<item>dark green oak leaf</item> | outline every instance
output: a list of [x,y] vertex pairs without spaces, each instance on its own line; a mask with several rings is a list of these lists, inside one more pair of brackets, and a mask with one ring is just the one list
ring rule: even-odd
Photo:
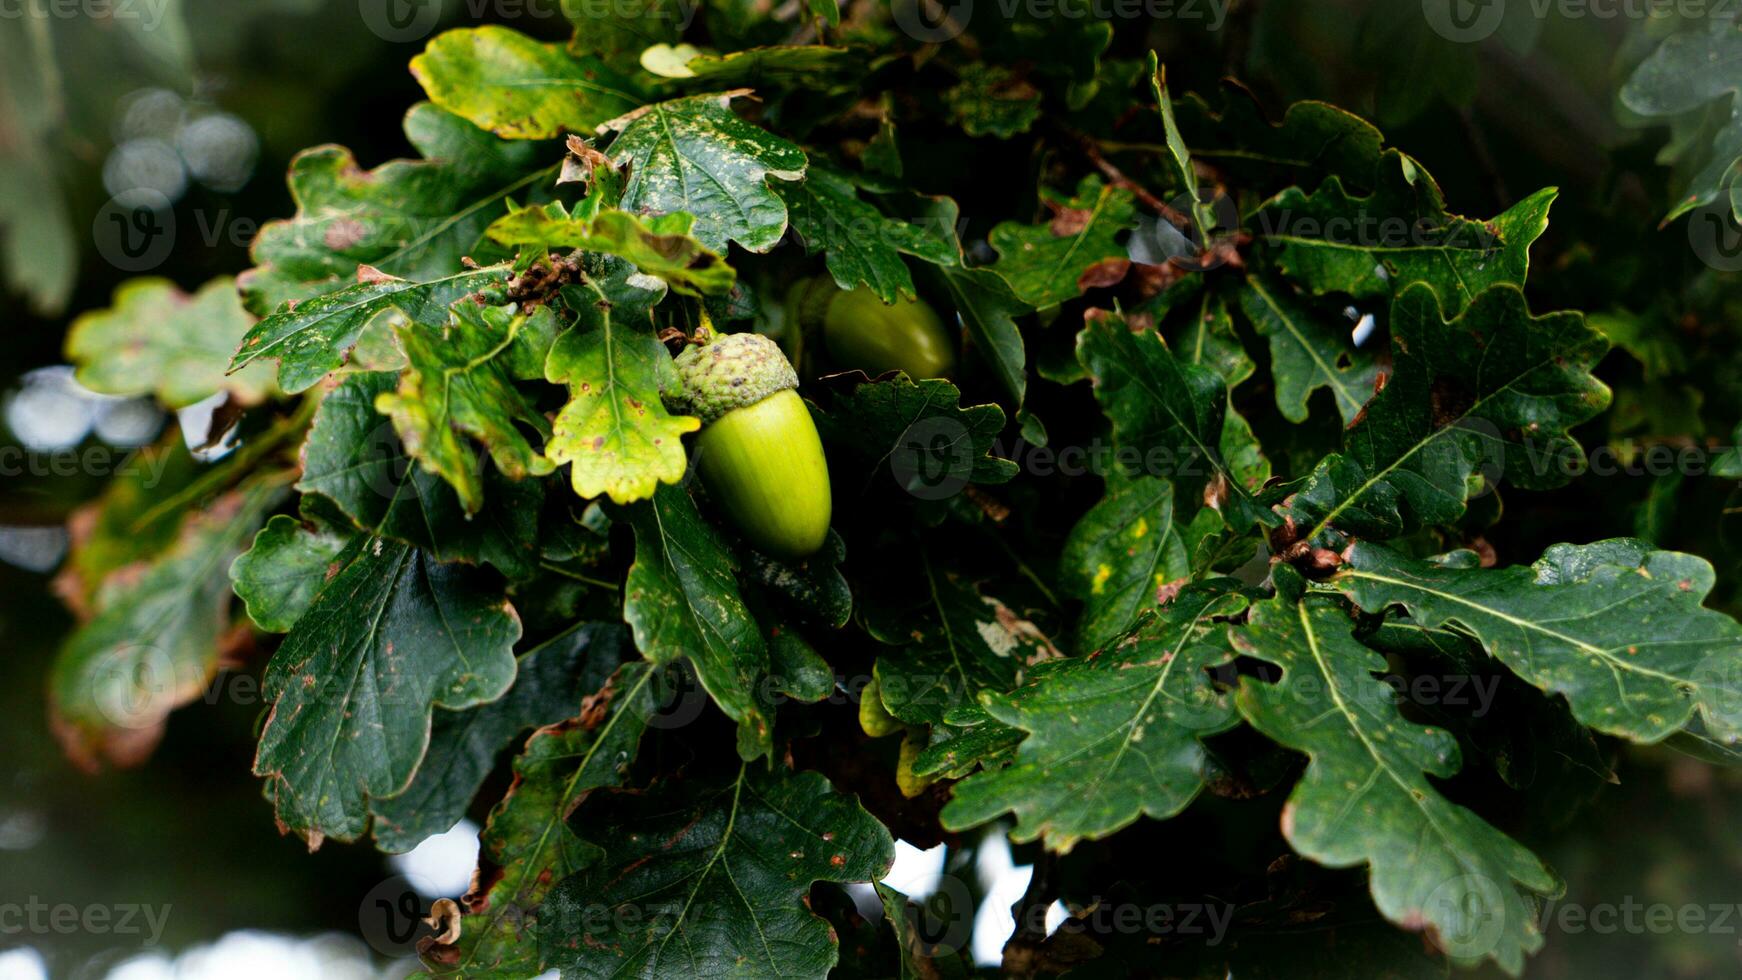
[[[1665,152],[1678,158],[1682,186],[1677,199],[1663,219],[1666,223],[1696,208],[1712,203],[1734,184],[1733,178],[1742,155],[1742,43],[1737,30],[1737,11],[1714,8],[1697,28],[1668,35],[1635,69],[1619,92],[1620,101],[1628,110],[1654,122],[1668,122],[1701,109],[1716,106],[1712,116],[1723,120],[1703,134],[1704,139],[1672,142]],[[1742,215],[1742,208],[1733,208],[1734,213]]]
[[743,576],[777,599],[803,621],[834,629],[843,628],[850,618],[853,606],[852,589],[839,567],[846,557],[845,542],[831,529],[818,553],[799,561],[776,560],[741,544],[738,548]]
[[1176,488],[1194,498],[1203,490],[1205,500],[1221,511],[1230,524],[1241,530],[1253,523],[1272,525],[1280,520],[1253,500],[1250,489],[1224,452],[1225,430],[1231,427],[1227,385],[1215,369],[1180,360],[1153,328],[1133,325],[1121,314],[1098,310],[1085,317],[1085,327],[1077,337],[1076,356],[1093,383],[1097,400],[1112,423],[1115,442],[1142,455],[1148,475],[1172,477]]
[[949,107],[953,120],[970,136],[990,136],[1006,140],[1028,131],[1041,116],[1041,93],[1021,74],[1003,66],[984,63],[971,63],[961,67],[957,83],[943,92],[944,103]]
[[569,387],[569,400],[556,416],[545,454],[557,464],[571,464],[570,480],[576,494],[588,500],[604,494],[619,504],[649,498],[662,485],[674,484],[683,477],[687,463],[682,436],[701,427],[699,418],[668,413],[660,395],[672,385],[675,373],[670,357],[655,336],[652,310],[665,291],[635,284],[628,264],[617,261],[601,274],[592,274],[567,293],[576,323],[556,340],[547,362],[546,379]]
[[1050,189],[1041,190],[1041,200],[1052,215],[1046,224],[1028,225],[1008,221],[995,226],[987,239],[999,255],[999,260],[986,268],[1003,278],[1021,300],[1036,308],[1053,306],[1080,295],[1090,285],[1108,285],[1103,274],[1110,270],[1120,273],[1111,280],[1121,279],[1129,261],[1127,250],[1118,237],[1135,226],[1136,210],[1130,190],[1106,185],[1096,175],[1083,178],[1074,196],[1066,196]]
[[516,676],[513,648],[521,633],[520,621],[498,586],[491,587],[473,570],[441,563],[407,544],[359,534],[336,561],[338,568],[284,640],[265,671],[263,690],[273,706],[264,725],[253,771],[264,778],[280,824],[318,844],[324,837],[353,841],[368,828],[370,801],[397,795],[408,787],[426,754],[434,708],[461,709],[493,701],[504,694]]
[[112,307],[83,314],[68,328],[65,344],[66,356],[76,365],[78,382],[102,394],[129,396],[153,395],[170,408],[185,407],[222,391],[248,405],[260,402],[275,392],[270,367],[257,364],[234,374],[225,374],[231,357],[255,320],[241,306],[234,279],[223,277],[211,280],[190,297],[165,278],[142,277],[125,281],[115,292]]
[[1294,186],[1273,197],[1247,223],[1276,267],[1290,279],[1319,295],[1337,292],[1359,299],[1390,299],[1418,281],[1431,285],[1455,314],[1490,286],[1500,283],[1524,284],[1531,246],[1547,227],[1548,213],[1557,193],[1553,187],[1536,192],[1493,219],[1480,221],[1448,213],[1440,187],[1419,164],[1399,151],[1389,150],[1380,164],[1377,188],[1368,196],[1351,195],[1337,177],[1330,178],[1310,196]]
[[[394,331],[408,364],[395,391],[376,397],[375,409],[390,418],[408,456],[452,486],[468,516],[483,508],[483,466],[473,442],[481,443],[503,475],[515,481],[551,473],[556,465],[529,442],[523,427],[548,440],[552,428],[531,398],[516,387],[515,365],[543,361],[536,349],[551,344],[548,330],[526,329],[530,320],[548,324],[552,317],[546,307],[531,317],[509,308],[459,302],[439,329],[420,321],[404,321]],[[530,345],[534,350],[515,351],[521,345]]]
[[1320,388],[1329,388],[1345,426],[1352,423],[1372,396],[1380,369],[1372,352],[1355,348],[1346,331],[1326,322],[1299,300],[1285,284],[1265,281],[1261,275],[1248,276],[1240,293],[1241,308],[1259,335],[1268,339],[1277,407],[1288,420],[1298,423],[1307,420],[1309,396]]
[[993,445],[1004,426],[1005,412],[995,404],[960,407],[960,390],[943,378],[915,382],[902,375],[855,386],[850,392],[837,395],[830,411],[816,418],[824,441],[844,447],[853,455],[875,467],[887,466],[904,489],[923,499],[939,499],[955,494],[967,483],[990,484],[1008,482],[1017,472],[1016,463],[991,455]]
[[1205,753],[1198,740],[1237,723],[1228,696],[1215,690],[1205,668],[1228,659],[1226,647],[1212,634],[1215,618],[1240,613],[1249,601],[1226,579],[1186,588],[1156,614],[1146,614],[1135,629],[1089,655],[1037,664],[1020,688],[1006,695],[984,694],[981,703],[996,720],[1028,732],[1012,765],[974,775],[957,785],[941,816],[946,827],[959,830],[985,823],[1010,810],[1018,817],[1013,839],[1026,842],[1044,837],[1048,848],[1063,853],[1080,840],[1104,838],[1144,815],[1163,820],[1183,810],[1202,788]]
[[[857,78],[866,71],[864,49],[812,44],[764,46],[716,54],[702,53],[691,58],[682,66],[689,73],[686,77],[698,79],[710,86],[744,86],[759,90],[787,88],[828,89],[857,84]],[[826,5],[838,14],[838,9],[832,0],[812,0],[813,4]]]
[[390,798],[372,800],[373,837],[381,850],[392,853],[409,851],[429,836],[446,832],[460,821],[503,750],[522,731],[558,724],[581,713],[584,698],[604,689],[618,668],[634,652],[626,629],[615,623],[579,623],[519,656],[513,686],[499,700],[461,711],[436,710],[425,760],[406,790]]
[[1060,586],[1065,593],[1083,601],[1084,609],[1075,632],[1074,650],[1084,654],[1097,649],[1129,629],[1142,612],[1162,604],[1163,586],[1190,578],[1192,570],[1184,541],[1174,523],[1174,489],[1166,479],[1139,475],[1133,478],[1110,477],[1103,498],[1074,525],[1060,555]]
[[659,278],[679,293],[694,296],[729,293],[737,275],[721,256],[689,235],[695,218],[681,211],[643,219],[623,211],[606,208],[587,216],[579,206],[572,215],[560,201],[544,206],[513,210],[490,227],[488,233],[493,240],[509,246],[532,246],[540,250],[567,248],[618,256],[635,266],[642,273]]
[[1281,678],[1271,684],[1244,677],[1235,699],[1240,712],[1258,731],[1284,746],[1306,754],[1310,761],[1283,811],[1282,832],[1296,852],[1327,867],[1368,866],[1372,898],[1385,918],[1406,928],[1430,930],[1435,940],[1455,961],[1469,965],[1490,957],[1514,975],[1544,940],[1537,919],[1537,896],[1559,894],[1560,883],[1535,855],[1468,809],[1448,801],[1430,779],[1447,779],[1462,767],[1457,741],[1448,731],[1412,724],[1398,710],[1395,690],[1376,676],[1387,669],[1386,658],[1353,639],[1351,618],[1331,599],[1311,595],[1296,604],[1280,597],[1253,606],[1250,623],[1228,630],[1236,652],[1282,667]]
[[824,253],[827,268],[840,288],[850,290],[863,285],[875,292],[885,303],[894,303],[898,297],[916,297],[915,285],[901,254],[912,255],[935,265],[952,266],[960,262],[953,227],[946,232],[889,217],[872,204],[859,198],[857,187],[844,173],[813,163],[802,182],[778,184],[777,191],[786,204],[792,226],[803,241],[807,255]]
[[940,267],[935,271],[971,339],[973,347],[983,358],[1006,393],[1020,406],[1025,401],[1027,385],[1027,354],[1021,331],[1015,318],[1033,312],[1029,304],[1019,299],[1002,278],[986,270],[955,267]]
[[600,858],[599,848],[575,836],[568,819],[582,799],[598,788],[620,784],[658,707],[662,693],[660,670],[643,662],[629,662],[620,666],[603,688],[585,699],[575,717],[535,730],[513,763],[514,778],[504,798],[493,808],[480,836],[478,887],[463,897],[461,932],[456,945],[436,945],[424,951],[425,966],[436,976],[534,976],[542,971],[536,919],[538,908],[555,885]]
[[[330,373],[344,369],[368,328],[378,330],[405,322],[446,323],[450,306],[468,296],[507,283],[508,271],[505,265],[446,274],[422,283],[378,274],[364,275],[351,285],[287,306],[255,323],[247,332],[233,358],[230,371],[239,371],[262,357],[279,361],[278,386],[291,395],[312,387]],[[387,364],[362,366],[386,368]]]
[[[947,296],[968,336],[969,349],[976,351],[1020,410],[1026,395],[1027,352],[1017,318],[1033,312],[1033,308],[1018,298],[1002,278],[984,269],[970,269],[964,263],[958,229],[963,228],[959,205],[948,196],[886,194],[882,201],[898,209],[900,216],[938,245],[937,256],[947,256],[947,261],[936,261],[919,251],[911,253],[926,261],[920,268],[921,282],[933,296]],[[899,170],[899,159],[884,161]]]
[[755,758],[771,749],[771,722],[754,699],[756,679],[768,670],[769,656],[763,636],[739,592],[735,578],[736,562],[717,534],[702,517],[686,489],[664,485],[650,499],[627,507],[623,517],[635,532],[635,558],[625,582],[623,617],[633,630],[637,647],[648,660],[662,666],[687,657],[702,685],[722,711],[739,725],[739,752],[745,758]]
[[431,40],[423,52],[410,60],[410,70],[433,103],[483,129],[509,139],[544,139],[566,132],[589,133],[600,124],[636,109],[645,99],[638,81],[618,72],[596,57],[573,53],[560,44],[544,44],[508,27],[491,24],[447,31]]
[[940,565],[923,546],[916,557],[919,567],[886,594],[874,598],[865,614],[867,631],[888,648],[880,651],[873,673],[880,699],[889,714],[909,724],[940,724],[959,706],[974,704],[982,691],[1003,692],[1013,688],[1031,665],[1059,655],[1046,634],[998,599],[983,593],[977,584]]
[[540,168],[539,148],[533,144],[503,141],[428,103],[419,103],[405,116],[405,135],[423,159],[395,160],[365,172],[348,149],[335,146],[314,147],[295,156],[287,180],[298,211],[293,218],[264,224],[250,249],[256,267],[238,280],[249,311],[266,317],[289,302],[306,300],[354,282],[360,265],[420,283],[453,275],[466,255],[485,263],[497,257],[477,251],[485,230],[506,208],[508,199],[540,196],[555,174],[555,167]]
[[1177,123],[1194,156],[1211,163],[1242,186],[1263,186],[1278,180],[1311,188],[1327,177],[1338,177],[1346,188],[1371,189],[1380,163],[1384,142],[1382,132],[1356,114],[1322,101],[1299,101],[1288,106],[1280,120],[1272,124],[1251,92],[1233,80],[1225,80],[1219,106],[1213,110],[1205,99],[1190,93],[1174,103]]
[[613,164],[630,172],[622,197],[622,208],[639,214],[690,213],[697,219],[691,233],[708,249],[721,253],[731,241],[754,253],[771,250],[786,232],[788,216],[784,201],[766,184],[769,178],[792,182],[803,178],[808,160],[800,147],[736,116],[728,106],[734,92],[683,97],[650,105],[611,124],[619,131],[606,151]]
[[932,726],[927,743],[912,762],[912,772],[917,777],[935,779],[960,779],[983,767],[989,769],[1011,762],[1019,745],[1027,736],[1022,730],[996,720],[977,703],[964,703],[946,712],[942,723]]
[[1086,82],[1095,79],[1100,62],[1113,40],[1114,26],[1107,16],[1110,11],[1087,0],[1060,0],[1059,4],[1000,7],[1000,16],[976,17],[963,24],[984,47],[986,61],[999,65],[1031,65],[1036,73],[1065,82]]
[[335,529],[315,521],[306,521],[282,514],[272,517],[255,536],[249,550],[236,558],[228,570],[235,594],[244,601],[249,618],[262,630],[278,633],[288,632],[311,604],[354,534],[347,529]]
[[596,55],[621,70],[632,71],[637,67],[640,54],[650,46],[676,42],[697,10],[682,0],[647,0],[629,7],[615,4],[601,4],[594,0],[560,0],[561,12],[573,25],[574,31],[567,47],[576,53]]
[[[1177,358],[1193,365],[1210,367],[1222,376],[1230,391],[1255,373],[1256,365],[1240,340],[1227,301],[1213,291],[1205,289],[1185,307],[1192,313],[1172,336],[1169,346]],[[1200,277],[1192,277],[1189,281],[1198,282]]]
[[112,576],[97,589],[91,603],[93,617],[65,639],[48,673],[50,722],[67,755],[83,767],[94,770],[106,762],[121,766],[139,764],[158,743],[168,713],[196,698],[219,668],[220,640],[229,626],[230,588],[226,570],[282,495],[281,484],[263,483],[224,496],[187,515],[169,548],[147,559],[134,575]]
[[1487,569],[1411,559],[1378,545],[1358,541],[1332,582],[1364,609],[1374,613],[1401,604],[1416,623],[1431,627],[1452,625],[1475,636],[1489,653],[1530,684],[1566,698],[1579,721],[1597,730],[1642,742],[1658,742],[1683,728],[1696,712],[1714,739],[1733,744],[1742,737],[1742,627],[1728,616],[1701,606],[1716,580],[1710,563],[1693,555],[1651,549],[1645,542],[1626,539],[1585,545],[1556,545],[1534,566]]
[[437,562],[490,563],[512,578],[531,576],[537,564],[538,513],[545,487],[536,480],[512,481],[491,470],[483,475],[487,503],[478,514],[469,518],[453,488],[408,457],[389,420],[375,411],[377,399],[396,390],[399,377],[386,371],[350,375],[324,396],[302,451],[303,473],[296,486],[304,495],[305,514],[311,496],[327,499],[356,529],[393,538],[423,549]]
[[1211,368],[1221,375],[1230,390],[1252,376],[1256,369],[1253,359],[1246,351],[1236,329],[1227,298],[1221,290],[1207,288],[1204,275],[1184,276],[1127,314],[1132,322],[1151,317],[1177,358],[1189,364]]
[[828,924],[811,912],[805,899],[814,881],[865,882],[883,878],[894,861],[890,834],[851,797],[838,794],[818,772],[769,772],[747,766],[729,779],[657,784],[645,793],[596,795],[579,810],[577,818],[608,857],[558,884],[539,911],[539,940],[545,963],[569,977],[825,977],[838,959],[836,939]]
[[1394,373],[1344,436],[1344,453],[1326,457],[1291,499],[1290,511],[1297,522],[1310,527],[1309,540],[1331,528],[1377,539],[1397,535],[1414,524],[1444,524],[1460,518],[1478,475],[1490,488],[1502,479],[1525,489],[1542,490],[1564,485],[1583,460],[1583,451],[1567,431],[1601,412],[1609,402],[1609,389],[1589,373],[1608,350],[1608,341],[1573,311],[1531,317],[1521,290],[1507,284],[1491,288],[1449,321],[1441,311],[1440,298],[1427,284],[1414,284],[1393,303],[1391,327]]
[[766,679],[768,683],[765,688],[759,685],[758,694],[765,714],[773,715],[780,698],[806,704],[821,702],[834,694],[837,684],[836,675],[826,660],[804,636],[776,614],[769,614],[755,591],[746,592],[746,599],[755,611],[768,648],[770,662]]

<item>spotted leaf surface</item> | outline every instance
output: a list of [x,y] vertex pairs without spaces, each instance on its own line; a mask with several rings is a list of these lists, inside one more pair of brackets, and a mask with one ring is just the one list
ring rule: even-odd
[[1106,494],[1073,528],[1061,554],[1061,586],[1085,605],[1076,633],[1076,652],[1090,653],[1127,630],[1144,610],[1155,608],[1163,602],[1164,588],[1171,583],[1177,588],[1192,572],[1184,541],[1174,523],[1174,490],[1168,481],[1152,477],[1110,478]]
[[1522,678],[1545,691],[1565,696],[1580,722],[1605,732],[1643,742],[1656,742],[1682,729],[1697,712],[1707,732],[1722,743],[1742,740],[1742,627],[1729,617],[1701,606],[1716,579],[1711,565],[1703,559],[1624,540],[1552,547],[1534,567],[1483,569],[1409,559],[1383,546],[1362,542],[1350,549],[1347,567],[1336,576],[1337,587],[1370,612],[1401,604],[1416,622],[1429,626],[1453,625],[1476,636],[1490,653]]
[[434,708],[460,709],[495,700],[506,691],[516,675],[512,649],[521,632],[519,619],[500,591],[471,569],[440,564],[415,547],[360,534],[337,560],[339,567],[285,639],[267,667],[262,689],[273,705],[264,726],[253,770],[263,778],[281,824],[317,844],[325,837],[352,841],[368,828],[370,800],[394,796],[406,789],[425,756]]
[[689,234],[695,219],[680,211],[643,220],[626,212],[606,208],[588,216],[579,205],[572,214],[560,201],[549,205],[513,211],[490,227],[489,237],[505,245],[576,249],[618,256],[635,266],[640,272],[662,279],[670,288],[687,295],[717,295],[731,290],[736,274],[720,255],[704,247]]
[[701,517],[687,491],[680,487],[663,487],[651,499],[632,506],[625,517],[635,532],[635,563],[630,567],[624,590],[624,618],[634,632],[636,645],[651,662],[662,665],[687,657],[703,687],[722,711],[739,724],[739,752],[748,759],[768,751],[771,744],[770,722],[754,699],[755,681],[768,670],[769,656],[764,638],[740,595],[734,575],[736,563],[715,532]]
[[1205,668],[1228,659],[1228,651],[1214,634],[1215,619],[1241,613],[1249,602],[1227,579],[1184,590],[1157,614],[1147,614],[1134,630],[1090,654],[1040,663],[1015,692],[982,696],[983,707],[996,721],[1027,732],[1012,765],[971,776],[957,786],[942,816],[946,826],[962,830],[991,820],[1008,811],[1017,814],[1016,840],[1044,839],[1050,849],[1067,852],[1078,840],[1104,837],[1145,815],[1162,820],[1183,810],[1202,788],[1205,754],[1197,739],[1231,727],[1237,719],[1227,696],[1215,690]]
[[799,146],[739,118],[728,106],[734,92],[686,97],[650,105],[611,124],[620,131],[606,150],[614,165],[630,169],[621,207],[644,215],[684,211],[695,215],[694,236],[709,249],[723,253],[728,240],[756,253],[770,250],[787,230],[788,212],[782,199],[768,185],[768,180],[794,181],[804,177],[807,160]]
[[733,778],[701,785],[678,780],[639,794],[614,794],[589,800],[576,815],[608,857],[559,884],[539,912],[540,940],[546,963],[572,978],[770,976],[824,978],[838,959],[837,941],[828,923],[811,912],[805,899],[813,881],[864,882],[882,878],[894,861],[890,834],[852,799],[838,793],[817,773],[766,772],[752,765]]
[[1075,297],[1092,285],[1109,285],[1121,279],[1130,261],[1120,236],[1135,226],[1135,207],[1131,191],[1106,185],[1097,177],[1086,177],[1071,196],[1043,189],[1042,202],[1052,216],[1047,223],[1030,226],[1006,221],[993,229],[988,239],[1000,258],[988,268],[1005,280],[1020,299],[1036,308],[1055,305]]
[[996,597],[983,593],[977,584],[949,570],[929,551],[922,548],[914,568],[901,585],[868,599],[867,626],[873,637],[890,647],[880,652],[874,671],[879,697],[889,713],[904,722],[939,724],[957,707],[974,704],[982,692],[1005,692],[1015,686],[1030,666],[1059,655],[1049,638],[1038,627]]
[[[396,391],[377,397],[375,409],[390,418],[408,455],[454,488],[466,513],[475,514],[483,507],[483,463],[476,448],[481,445],[502,475],[515,481],[550,473],[555,467],[529,440],[523,428],[545,439],[551,435],[550,423],[515,383],[514,362],[539,362],[551,336],[514,309],[460,303],[440,328],[409,320],[396,326],[395,335],[408,363]],[[538,316],[549,324],[550,312],[543,309]],[[515,351],[517,344],[533,349]]]
[[1529,248],[1547,227],[1549,209],[1558,192],[1552,188],[1538,191],[1491,220],[1476,220],[1449,213],[1438,185],[1412,158],[1392,149],[1380,163],[1377,189],[1369,196],[1350,195],[1339,178],[1333,176],[1309,196],[1299,188],[1289,188],[1267,203],[1248,223],[1276,265],[1289,278],[1317,294],[1340,293],[1360,299],[1390,299],[1416,282],[1429,283],[1452,314],[1462,310],[1487,288],[1500,283],[1523,285],[1529,262]]
[[1575,312],[1531,317],[1522,293],[1512,286],[1495,286],[1460,314],[1447,317],[1433,288],[1421,283],[1406,290],[1393,305],[1391,321],[1394,374],[1343,437],[1344,452],[1325,457],[1293,498],[1291,511],[1313,538],[1328,528],[1375,538],[1392,537],[1419,523],[1447,523],[1460,517],[1471,494],[1504,481],[1534,491],[1564,485],[1584,459],[1583,450],[1567,431],[1608,406],[1610,390],[1590,373],[1608,349],[1608,342]]
[[886,303],[916,296],[913,279],[901,256],[906,253],[936,265],[952,266],[959,262],[953,229],[927,228],[887,216],[873,204],[860,198],[852,182],[843,173],[813,164],[802,182],[778,184],[779,195],[786,202],[793,227],[803,240],[807,254],[824,254],[827,269],[842,289],[870,288]]
[[434,103],[482,128],[509,139],[543,139],[565,132],[590,133],[595,126],[637,108],[644,99],[637,83],[594,56],[575,54],[556,44],[545,44],[498,24],[449,31],[434,38],[423,53],[411,59],[410,69]]
[[[278,361],[278,385],[290,394],[311,388],[328,374],[344,369],[369,328],[376,330],[377,350],[389,343],[386,331],[393,325],[406,322],[446,323],[449,306],[468,296],[507,282],[507,269],[498,267],[449,274],[423,283],[380,275],[367,275],[351,285],[284,308],[255,323],[245,335],[229,367],[236,372],[263,358]],[[397,351],[386,362],[365,367],[397,367]]]
[[1093,311],[1077,338],[1076,357],[1092,381],[1097,399],[1112,424],[1115,442],[1136,452],[1163,475],[1174,475],[1176,489],[1211,503],[1242,530],[1254,522],[1275,523],[1273,516],[1258,506],[1232,460],[1223,451],[1226,430],[1232,428],[1226,383],[1215,369],[1180,360],[1154,329],[1107,311]]
[[546,369],[547,380],[569,386],[569,400],[555,417],[545,455],[558,464],[569,464],[573,489],[582,499],[606,496],[619,504],[649,498],[661,484],[675,484],[685,473],[686,459],[682,436],[701,427],[699,418],[668,413],[660,397],[675,381],[675,368],[653,331],[652,308],[664,292],[633,283],[632,269],[620,263],[574,289],[576,322],[552,346]]
[[1329,599],[1311,596],[1295,604],[1282,597],[1254,605],[1250,624],[1228,630],[1236,651],[1281,667],[1281,678],[1272,683],[1244,677],[1236,698],[1240,714],[1269,739],[1306,754],[1310,762],[1284,808],[1282,831],[1295,851],[1328,867],[1368,866],[1373,898],[1383,916],[1409,929],[1426,929],[1454,960],[1471,965],[1489,957],[1514,974],[1544,940],[1536,918],[1538,897],[1559,894],[1559,882],[1535,855],[1471,811],[1447,800],[1428,778],[1447,779],[1462,767],[1457,740],[1450,732],[1409,723],[1398,711],[1394,690],[1375,676],[1386,669],[1386,658],[1353,639],[1353,621]]
[[487,226],[507,209],[507,201],[540,198],[556,175],[534,145],[500,140],[432,104],[416,104],[404,119],[406,137],[422,158],[391,161],[367,171],[348,149],[323,145],[303,151],[293,160],[287,182],[297,209],[293,218],[265,223],[250,248],[255,267],[238,280],[248,310],[265,317],[287,304],[342,288],[356,279],[359,266],[369,266],[388,275],[420,283],[459,273],[463,256],[487,263],[498,258],[478,249]]
[[314,508],[323,514],[332,507],[356,529],[412,544],[437,561],[492,565],[513,579],[529,576],[537,561],[537,516],[545,488],[536,480],[513,481],[488,468],[482,475],[486,505],[470,518],[452,486],[408,456],[390,419],[375,410],[380,399],[397,391],[397,376],[387,371],[349,375],[324,396],[302,451],[302,475],[296,486],[304,495],[304,511]]
[[183,293],[167,280],[151,278],[131,279],[116,290],[112,308],[84,314],[70,326],[66,342],[67,356],[76,364],[78,381],[91,390],[110,395],[153,395],[169,407],[178,409],[224,391],[244,403],[258,403],[275,392],[270,367],[261,363],[227,376],[226,369],[236,348],[255,321],[241,306],[234,279],[223,277],[209,282],[192,295]]
[[539,908],[556,884],[600,859],[599,847],[577,836],[569,824],[570,816],[587,794],[601,787],[618,785],[636,754],[649,721],[655,716],[661,689],[658,669],[634,661],[620,667],[603,687],[589,693],[573,717],[535,730],[513,762],[513,780],[504,798],[493,808],[480,836],[481,887],[469,891],[461,900],[463,915],[460,937],[455,944],[435,946],[425,953],[426,966],[436,976],[527,976],[539,974],[543,962],[539,947]]

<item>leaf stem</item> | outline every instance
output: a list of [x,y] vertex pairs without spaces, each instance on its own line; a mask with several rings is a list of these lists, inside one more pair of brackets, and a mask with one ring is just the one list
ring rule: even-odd
[[620,587],[614,583],[578,574],[553,563],[541,561],[539,567],[545,570],[573,580],[614,592],[620,591]]

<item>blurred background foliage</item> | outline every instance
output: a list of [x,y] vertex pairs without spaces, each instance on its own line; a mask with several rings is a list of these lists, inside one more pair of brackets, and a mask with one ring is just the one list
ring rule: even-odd
[[[365,167],[408,152],[398,120],[421,93],[404,67],[427,35],[395,42],[370,30],[371,0],[151,0],[157,24],[115,17],[0,17],[0,314],[6,348],[0,548],[0,901],[171,904],[166,943],[175,950],[239,929],[357,934],[360,904],[393,870],[368,846],[329,847],[310,857],[295,838],[280,837],[248,771],[259,707],[224,697],[173,714],[165,744],[142,768],[91,778],[64,761],[43,714],[45,672],[70,620],[52,593],[65,519],[103,487],[104,473],[16,472],[18,459],[44,461],[50,448],[132,447],[153,441],[166,421],[149,407],[83,398],[57,370],[65,326],[78,313],[107,305],[117,283],[142,270],[188,288],[247,267],[246,241],[256,223],[294,210],[281,176],[296,150],[328,141],[351,147]],[[1713,96],[1680,111],[1643,116],[1622,90],[1668,37],[1705,29],[1672,16],[1563,16],[1555,4],[1513,3],[1485,41],[1459,44],[1435,33],[1417,0],[1234,0],[1198,0],[1197,10],[1117,34],[1115,57],[1159,50],[1173,92],[1213,93],[1226,75],[1241,79],[1273,113],[1297,99],[1323,99],[1365,115],[1438,177],[1454,211],[1492,215],[1542,185],[1561,188],[1547,234],[1533,250],[1532,308],[1584,308],[1617,345],[1600,372],[1616,392],[1615,409],[1576,435],[1635,462],[1653,445],[1717,449],[1730,444],[1742,413],[1742,283],[1720,246],[1737,239],[1733,222],[1702,239],[1711,211],[1684,212],[1689,193],[1729,190],[1725,145],[1736,81],[1702,81]],[[1607,743],[1617,781],[1578,790],[1599,795],[1601,806],[1534,819],[1529,842],[1568,879],[1567,902],[1732,905],[1742,902],[1742,773]],[[1502,564],[1532,561],[1545,544],[1630,527],[1659,546],[1705,555],[1721,572],[1714,604],[1742,613],[1737,480],[1626,471],[1552,494],[1505,491],[1506,520],[1488,538]],[[1735,976],[1742,972],[1742,920],[1725,932],[1554,931],[1526,975],[1541,977]],[[174,247],[146,270],[120,268],[103,219],[113,200],[160,194],[177,229]],[[1250,809],[1218,825],[1211,800],[1168,833],[1121,837],[1122,847],[1169,847],[1193,836],[1265,854],[1275,815]],[[100,976],[132,950],[106,936],[29,937],[57,976]],[[449,2],[438,24],[502,20],[538,37],[561,38],[567,23],[538,5]],[[1032,194],[1032,171],[1016,165],[979,183],[984,194]],[[710,0],[729,9],[753,0]]]

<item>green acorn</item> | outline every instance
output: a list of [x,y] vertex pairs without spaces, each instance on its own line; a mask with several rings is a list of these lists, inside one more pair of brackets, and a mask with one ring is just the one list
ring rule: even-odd
[[774,341],[753,333],[717,335],[703,327],[701,345],[687,348],[674,361],[683,383],[686,410],[701,418],[704,426],[698,437],[697,469],[712,498],[757,549],[780,559],[800,559],[820,550],[828,533],[831,515],[831,492],[827,466],[818,432],[806,406],[795,390],[799,379]]
[[948,377],[955,366],[955,340],[937,312],[923,300],[898,298],[894,305],[884,304],[874,291],[863,287],[851,290],[842,290],[826,276],[804,281],[794,287],[794,305],[802,328],[821,328],[823,342],[832,360],[845,369],[858,369],[873,377],[898,369],[914,379]]

